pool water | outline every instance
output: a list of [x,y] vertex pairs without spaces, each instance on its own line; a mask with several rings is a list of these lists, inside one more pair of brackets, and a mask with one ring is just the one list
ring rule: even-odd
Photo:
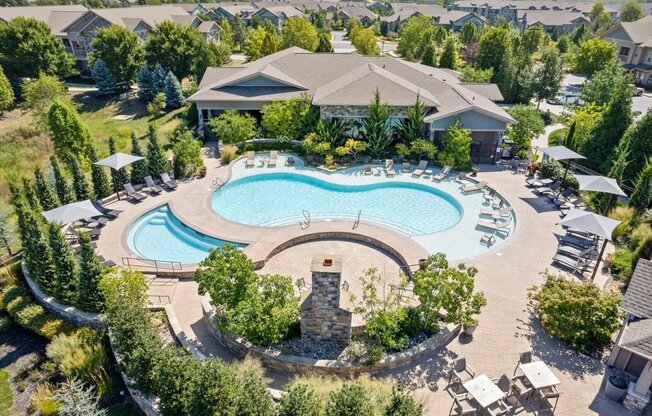
[[451,228],[459,222],[463,214],[463,209],[457,200],[448,194],[432,187],[416,183],[394,181],[363,185],[342,185],[329,182],[305,175],[293,173],[273,173],[247,176],[227,183],[215,192],[211,201],[212,207],[219,215],[233,222],[257,226],[271,226],[288,224],[304,220],[304,211],[308,212],[311,219],[350,219],[354,221],[360,212],[361,222],[371,222],[390,227],[408,235],[430,234]]
[[207,257],[210,250],[228,244],[238,247],[244,247],[244,245],[215,238],[202,234],[184,224],[174,216],[168,206],[164,205],[146,213],[132,224],[127,235],[127,244],[132,251],[141,257],[152,260],[173,261],[188,264],[198,263]]

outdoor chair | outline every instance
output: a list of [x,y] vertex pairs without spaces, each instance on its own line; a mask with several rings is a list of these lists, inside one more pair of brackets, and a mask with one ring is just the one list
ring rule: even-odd
[[553,181],[549,179],[539,179],[529,178],[531,179],[526,179],[526,186],[528,186],[534,188],[538,188],[543,187],[549,185],[553,183]]
[[82,221],[86,224],[92,223],[95,222],[99,224],[100,226],[104,226],[109,220],[109,219],[103,216],[97,216],[99,217],[94,217],[84,218]]
[[288,156],[286,159],[286,165],[289,166],[293,166],[295,162],[295,160],[293,156]]
[[105,216],[110,218],[113,219],[117,218],[122,211],[113,209],[108,209],[103,206],[99,201],[94,201],[96,202],[92,202],[93,206]]
[[455,360],[448,380],[455,380],[461,383],[471,379],[475,377],[475,371],[467,364],[466,359],[462,357]]
[[372,175],[372,170],[370,165],[365,165],[363,168],[363,174],[366,175]]
[[461,184],[467,179],[466,173],[459,173],[457,177],[454,180],[454,182]]
[[504,374],[498,379],[494,382],[500,390],[506,395],[503,400],[509,411],[521,404],[520,400],[516,392],[514,383],[508,375]]
[[560,237],[560,242],[565,244],[574,246],[583,249],[596,245],[596,240],[594,239],[585,238],[569,234]]
[[467,193],[482,190],[487,184],[487,182],[483,181],[481,181],[476,183],[464,185],[461,189],[463,193]]
[[519,399],[524,396],[529,397],[532,393],[534,391],[532,386],[527,381],[524,375],[515,376],[511,377],[512,384],[512,388],[514,392]]
[[491,416],[501,416],[505,415],[508,411],[510,411],[512,407],[505,404],[503,400],[501,399],[485,408],[486,413]]
[[141,201],[147,197],[147,195],[137,192],[133,189],[133,186],[129,183],[123,185],[126,193],[128,197],[137,201]]
[[591,260],[569,256],[561,253],[557,253],[553,258],[553,263],[557,263],[561,264],[581,273],[588,269],[591,263]]
[[158,194],[159,194],[164,191],[161,187],[155,184],[151,176],[151,175],[144,177],[147,188],[152,192]]
[[531,351],[525,351],[527,352],[523,352],[519,353],[519,359],[516,367],[514,371],[514,374],[516,374],[520,364],[525,364],[533,362],[533,356]]
[[479,220],[475,223],[477,227],[489,229],[498,232],[506,232],[508,235],[512,221],[510,217],[507,221],[501,222],[491,222],[483,220]]
[[456,415],[460,416],[469,415],[475,415],[479,412],[474,401],[469,397],[460,397],[456,396],[452,399],[454,399],[453,408],[455,409]]
[[[537,391],[541,400],[542,408],[544,401],[548,403],[552,409],[553,413],[555,411],[559,398],[562,393],[554,386],[546,387],[542,388]],[[555,402],[553,407],[551,401],[553,398]]]
[[440,181],[444,179],[450,172],[451,170],[451,166],[445,165],[442,169],[438,174],[433,176],[433,181]]
[[593,246],[583,249],[568,245],[559,245],[556,253],[559,253],[583,259],[592,259],[597,258],[598,252],[596,246]]
[[557,203],[557,200],[555,203],[558,207],[561,210],[578,209],[584,206],[585,204],[585,199],[580,196],[572,200],[568,200],[563,202],[564,203]]
[[594,241],[595,241],[596,236],[594,234],[572,227],[564,227],[567,233],[568,234],[576,236],[581,238],[590,239]]
[[247,168],[251,167],[255,167],[255,152],[253,151],[247,151],[246,158],[246,166]]
[[272,150],[270,153],[270,157],[268,163],[268,167],[276,167],[277,163],[278,155],[278,151],[276,150]]
[[402,172],[405,173],[409,173],[411,170],[410,163],[408,162],[403,162],[402,167]]
[[512,210],[512,206],[506,206],[502,208],[497,210],[481,209],[480,211],[480,215],[492,216],[496,215],[505,216],[509,214]]
[[385,162],[385,170],[386,174],[388,177],[392,177],[395,176],[396,173],[394,167],[394,161],[391,159],[386,159]]
[[534,190],[537,194],[542,195],[549,194],[553,194],[561,187],[561,183],[558,181],[556,181],[548,187],[543,187],[535,188]]
[[177,182],[169,177],[168,173],[162,173],[160,176],[162,182],[167,188],[171,190],[176,189],[178,185]]
[[549,200],[554,202],[559,201],[566,201],[573,193],[573,189],[570,187],[566,187],[561,193],[557,194],[553,194],[549,193],[545,195]]
[[421,160],[423,161],[420,161],[417,167],[413,173],[412,172],[412,177],[420,177],[424,172],[425,171],[428,164],[428,163],[427,159],[426,161]]

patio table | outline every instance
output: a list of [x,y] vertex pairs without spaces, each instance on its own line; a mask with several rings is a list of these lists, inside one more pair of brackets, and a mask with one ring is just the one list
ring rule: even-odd
[[433,172],[432,170],[425,170],[424,173],[423,177],[426,178],[430,178]]
[[525,376],[535,389],[539,389],[560,384],[560,382],[557,378],[543,361],[534,361],[534,362],[523,364],[519,364],[519,367]]
[[482,408],[486,408],[504,397],[505,393],[493,383],[491,379],[484,374],[483,374],[475,378],[464,383],[463,386],[468,392],[478,403]]

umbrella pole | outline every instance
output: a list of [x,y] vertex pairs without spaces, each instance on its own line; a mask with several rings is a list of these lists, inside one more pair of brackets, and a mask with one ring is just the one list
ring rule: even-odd
[[600,263],[602,259],[608,241],[609,240],[605,239],[596,262],[593,273],[592,272],[591,281],[593,282],[599,268]]
[[610,196],[608,200],[607,205],[605,208],[605,210],[604,215],[607,216],[612,206],[614,195],[615,194],[610,194]]
[[565,179],[566,179],[570,164],[570,160],[571,159],[567,160],[566,166],[563,177],[562,176],[561,186],[560,186],[558,191],[558,195],[561,194],[562,190],[564,186]]
[[120,200],[119,192],[117,183],[115,175],[116,174],[112,172],[112,177],[114,185],[114,189],[116,193],[117,199],[118,200]]

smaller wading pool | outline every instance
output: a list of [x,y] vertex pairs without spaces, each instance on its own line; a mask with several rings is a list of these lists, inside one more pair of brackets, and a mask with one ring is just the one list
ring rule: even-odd
[[167,204],[141,215],[130,227],[127,236],[127,243],[130,250],[144,259],[181,262],[183,264],[197,264],[207,257],[210,250],[229,244],[242,249],[245,245],[207,236],[189,227],[175,217]]

